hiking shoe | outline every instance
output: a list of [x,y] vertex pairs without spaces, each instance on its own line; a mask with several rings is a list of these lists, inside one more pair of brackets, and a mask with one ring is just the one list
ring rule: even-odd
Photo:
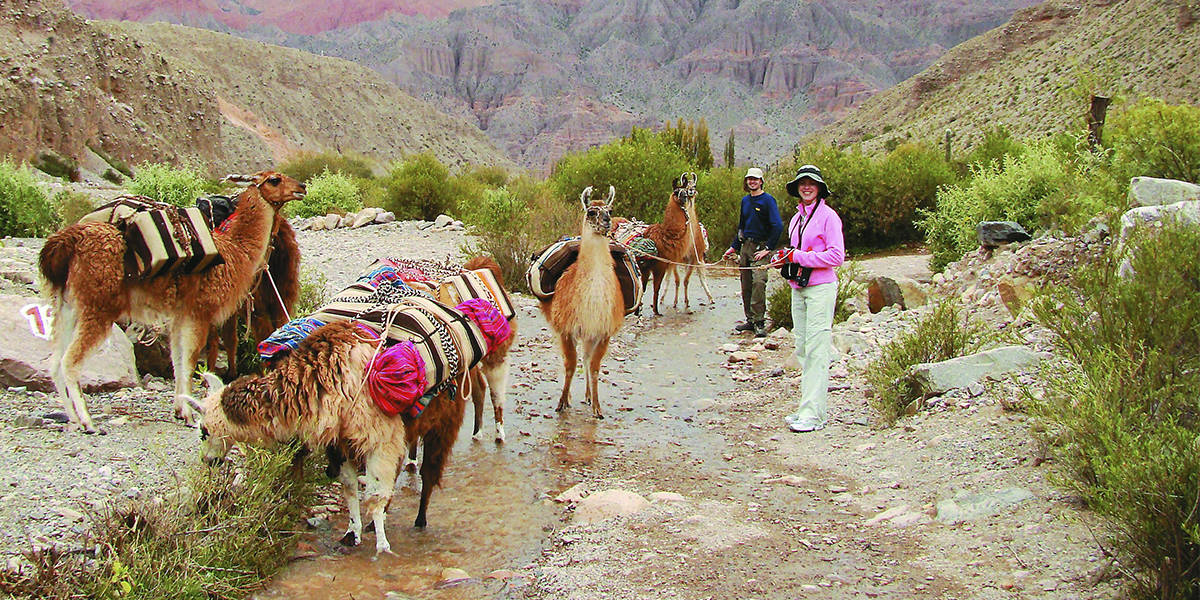
[[752,323],[747,321],[748,322],[741,323],[735,326],[734,330],[737,332],[741,332],[754,331],[756,326]]
[[824,428],[824,424],[811,419],[798,419],[789,423],[789,429],[793,432],[801,433],[817,431]]
[[786,415],[783,419],[786,425],[790,426],[794,422],[800,419],[800,416],[794,413]]
[[754,328],[754,338],[763,338],[767,336],[767,332],[765,327],[760,325]]

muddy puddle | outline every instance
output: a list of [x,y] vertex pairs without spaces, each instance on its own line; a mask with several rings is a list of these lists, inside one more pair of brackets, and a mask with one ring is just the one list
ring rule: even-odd
[[[550,500],[580,480],[595,460],[635,451],[691,463],[693,469],[718,464],[726,441],[699,423],[701,409],[732,389],[719,347],[730,341],[729,331],[741,311],[734,278],[710,278],[717,305],[694,306],[690,315],[662,303],[663,317],[628,320],[605,361],[600,398],[606,419],[596,421],[583,401],[584,378],[577,373],[572,388],[572,407],[562,414],[554,412],[560,388],[561,359],[543,317],[537,313],[520,313],[520,346],[511,353],[510,390],[506,415],[507,444],[470,440],[471,408],[446,471],[443,487],[435,491],[429,507],[429,526],[421,532],[412,527],[418,502],[419,476],[402,474],[388,518],[388,537],[397,556],[374,557],[374,534],[366,533],[363,545],[347,552],[335,543],[346,525],[345,514],[333,519],[333,529],[305,536],[313,556],[293,561],[258,598],[364,599],[401,598],[510,598],[528,581],[519,576],[506,578],[506,569],[519,572],[539,555],[551,530],[561,524],[564,509]],[[445,567],[465,570],[473,579],[456,587],[436,588]],[[492,420],[490,406],[485,409],[484,428],[491,432]]]

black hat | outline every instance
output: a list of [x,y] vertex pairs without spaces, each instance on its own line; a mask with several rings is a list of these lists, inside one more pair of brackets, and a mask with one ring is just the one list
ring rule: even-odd
[[798,190],[798,184],[801,179],[808,178],[816,182],[819,188],[818,198],[824,199],[830,196],[830,191],[823,179],[819,168],[813,165],[804,165],[799,168],[794,179],[790,181],[786,184],[786,188],[789,195],[795,197],[800,197]]

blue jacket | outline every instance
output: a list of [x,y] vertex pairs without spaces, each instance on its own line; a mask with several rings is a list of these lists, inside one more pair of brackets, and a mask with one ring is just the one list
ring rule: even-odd
[[737,235],[729,247],[740,252],[742,239],[750,239],[761,243],[765,249],[775,249],[784,228],[776,201],[769,193],[765,192],[757,196],[746,195],[742,198],[740,215],[737,231]]

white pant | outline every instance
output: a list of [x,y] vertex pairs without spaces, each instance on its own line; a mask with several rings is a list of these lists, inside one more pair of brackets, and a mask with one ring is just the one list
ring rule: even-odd
[[827,420],[827,396],[829,377],[829,369],[832,349],[831,338],[833,318],[837,295],[837,281],[792,290],[791,305],[796,356],[802,368],[801,396],[796,414],[799,419],[824,424]]

